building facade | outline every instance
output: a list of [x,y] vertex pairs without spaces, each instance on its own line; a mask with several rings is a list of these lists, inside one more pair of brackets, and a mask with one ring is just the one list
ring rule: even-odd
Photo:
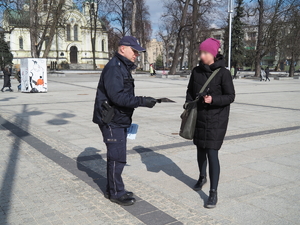
[[148,64],[152,64],[156,62],[158,56],[163,54],[163,43],[159,41],[156,39],[151,39],[150,42],[148,42],[146,46],[147,54],[147,61],[150,63]]
[[[50,51],[47,57],[47,65],[54,61],[59,65],[62,64],[73,65],[73,68],[92,68],[93,58],[91,39],[91,30],[89,22],[89,12],[92,3],[86,2],[82,5],[82,11],[75,7],[72,0],[66,0],[64,7],[63,19],[64,23],[56,28],[55,34],[51,46]],[[20,60],[24,58],[32,58],[31,49],[30,30],[26,24],[29,24],[29,16],[19,19],[26,22],[19,24],[13,24],[16,19],[13,14],[9,17],[4,17],[3,26],[4,30],[11,30],[11,32],[5,34],[5,40],[9,43],[10,49],[14,57],[13,62],[16,68],[20,65]],[[97,23],[95,56],[97,68],[103,68],[109,60],[108,51],[108,37],[105,26],[98,19]],[[23,10],[25,15],[29,15],[29,5],[24,5]],[[48,39],[46,38],[41,51],[40,57],[43,57],[44,50]],[[46,12],[48,2],[47,0],[43,0],[44,5],[44,9]],[[44,17],[46,13],[41,12],[39,16]]]

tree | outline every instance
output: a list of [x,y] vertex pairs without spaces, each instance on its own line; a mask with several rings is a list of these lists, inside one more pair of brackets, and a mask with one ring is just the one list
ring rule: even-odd
[[252,0],[249,2],[256,2],[256,6],[247,11],[248,16],[254,16],[258,17],[257,30],[257,38],[255,60],[255,76],[260,76],[261,64],[262,58],[271,52],[275,52],[277,47],[279,35],[278,31],[282,29],[284,18],[293,6],[292,2],[299,1],[297,0],[290,0],[292,1],[284,0],[273,0],[269,1],[261,0]]
[[49,0],[45,3],[44,1],[24,0],[24,4],[29,2],[29,10],[30,14],[29,23],[29,28],[31,44],[31,55],[35,58],[39,58],[41,54],[42,48],[44,44],[46,45],[45,50],[43,57],[46,58],[49,54],[53,39],[56,33],[57,29],[56,29],[59,23],[63,23],[63,14],[65,10],[69,10],[65,3],[65,0]]
[[90,40],[92,53],[92,58],[93,68],[95,69],[97,68],[96,61],[97,44],[95,43],[99,43],[99,30],[103,30],[103,31],[108,33],[108,51],[110,56],[111,56],[110,49],[109,49],[111,45],[111,41],[115,39],[110,36],[111,32],[110,31],[110,24],[107,18],[109,13],[111,12],[107,11],[110,9],[111,5],[110,1],[106,0],[77,0],[76,3],[81,6],[83,7],[83,13],[88,16],[87,17],[87,27],[89,31]]
[[108,35],[108,50],[109,56],[111,59],[114,55],[118,47],[118,42],[119,44],[120,37],[119,35],[111,25],[111,24],[107,19],[107,17],[103,16],[102,18],[101,16],[101,21],[102,21],[106,29],[106,31]]
[[236,67],[237,66],[242,66],[245,53],[244,42],[244,32],[243,28],[244,24],[241,19],[245,16],[244,9],[244,5],[243,7],[244,1],[242,0],[236,0],[237,7],[235,9],[236,14],[235,15],[233,19],[232,26],[232,65]]
[[50,25],[49,31],[47,39],[47,44],[46,44],[43,56],[43,58],[47,58],[50,51],[53,40],[55,35],[57,31],[57,27],[60,22],[60,17],[62,16],[63,12],[63,7],[65,4],[65,0],[59,0],[57,4],[52,10],[53,10],[52,17],[52,22]]
[[[99,10],[100,4],[103,2],[100,0],[89,0],[89,17],[90,35],[91,45],[92,49],[93,61],[93,68],[95,69],[97,68],[96,63],[96,48],[97,34],[97,30],[100,28],[99,23]],[[86,4],[87,4],[87,2],[83,3]]]
[[[136,32],[135,33],[136,37],[142,45],[144,48],[147,44],[151,39],[152,31],[152,27],[150,18],[149,7],[146,5],[145,0],[140,0],[138,1],[137,2],[137,9],[135,23],[136,28]],[[139,67],[143,67],[144,71],[146,69],[147,57],[147,52],[144,52],[146,53],[140,55],[140,61],[142,65],[138,65]]]
[[131,27],[131,35],[135,37],[136,35],[136,16],[137,6],[137,2],[136,0],[132,0],[132,12]]
[[163,67],[163,59],[161,54],[157,56],[155,64],[156,68]]
[[292,8],[290,14],[289,12],[289,17],[286,24],[288,30],[287,34],[283,39],[285,43],[284,46],[286,47],[288,56],[289,58],[289,66],[290,64],[289,71],[289,76],[293,78],[295,70],[295,65],[300,58],[300,22],[299,24],[300,18],[300,2],[299,4]]
[[244,66],[249,67],[250,67],[251,71],[254,68],[255,64],[255,56],[256,52],[255,49],[248,48],[250,49],[245,49],[245,54],[243,58],[244,58]]
[[113,28],[118,31],[120,35],[120,38],[126,36],[130,31],[131,24],[130,22],[131,18],[130,13],[132,11],[132,7],[131,6],[132,0],[107,0],[108,5],[107,5],[106,9],[108,13],[107,12],[107,16],[108,22],[109,20]]
[[[105,9],[107,11],[106,20],[109,24],[109,26],[113,29],[109,34],[116,35],[121,39],[123,36],[130,35],[134,36],[138,39],[142,46],[146,46],[146,45],[150,40],[152,31],[149,11],[149,7],[146,5],[145,0],[138,0],[140,1],[134,0],[106,0],[108,3]],[[142,53],[139,58],[141,63],[145,64],[147,57],[144,57]],[[137,66],[141,66],[140,64]],[[115,47],[115,45],[112,46]]]
[[[0,1],[0,27],[1,33],[9,33],[14,29],[13,25],[8,31],[3,29],[3,19],[6,17],[10,17],[13,12],[12,8],[13,9],[19,9],[21,5],[16,1],[10,0],[12,1]],[[19,20],[18,22],[20,22]]]
[[[171,65],[170,74],[175,72],[178,65],[182,66],[188,50],[188,65],[190,69],[197,65],[199,56],[198,51],[199,44],[203,37],[206,37],[208,27],[209,23],[207,21],[211,22],[209,13],[213,12],[220,3],[220,0],[211,1],[209,0],[182,0],[168,1],[166,0],[164,5],[165,11],[161,19],[163,24],[160,29],[158,36],[166,43],[169,40],[174,43],[168,43],[169,47],[165,45],[165,52],[168,52],[167,57],[171,59]],[[169,32],[163,31],[167,27],[171,27],[172,32],[168,31]],[[173,44],[175,47],[174,54],[173,51]],[[167,35],[173,35],[168,38]]]
[[[134,0],[130,0],[130,4],[126,7],[128,8],[127,13],[132,15],[127,17],[127,23],[129,27],[130,25],[130,35],[136,37],[139,41],[141,45],[145,47],[150,40],[151,38],[152,31],[150,18],[149,7],[146,5],[145,0],[140,0],[138,1]],[[140,68],[143,67],[143,69],[146,69],[145,65],[147,60],[147,52],[144,53],[139,56],[137,65],[139,69]]]
[[[178,0],[176,1],[170,1],[167,5],[166,3],[166,8],[168,8],[170,13],[170,16],[177,19],[178,24],[177,31],[177,36],[176,38],[175,49],[172,64],[170,69],[169,74],[175,74],[177,66],[178,66],[179,54],[181,43],[181,36],[184,29],[188,24],[187,23],[187,16],[190,0],[186,0],[182,5],[182,1]],[[182,11],[183,12],[178,14],[178,11]]]
[[259,7],[257,8],[259,16],[258,25],[258,30],[257,41],[255,59],[255,76],[259,77],[261,70],[261,60],[263,56],[263,22],[265,6],[264,5],[264,0],[258,0]]
[[7,43],[4,39],[2,35],[0,38],[0,69],[3,68],[8,65],[12,65],[13,56],[10,51],[9,47]]
[[170,66],[172,61],[169,59],[171,59],[170,48],[173,43],[172,42],[174,36],[176,31],[175,26],[175,25],[170,18],[163,18],[163,21],[160,26],[157,34],[158,40],[162,41],[163,42],[164,50],[164,54],[166,59],[164,67],[168,67]]
[[189,51],[188,58],[189,56],[188,62],[190,70],[191,69],[195,67],[198,63],[199,55],[199,49],[198,47],[201,40],[201,37],[206,37],[204,33],[206,33],[204,31],[208,29],[208,25],[206,16],[211,12],[214,11],[216,6],[219,6],[220,1],[216,0],[217,1],[205,0],[192,0],[192,2],[190,5],[192,8],[192,12],[188,14],[188,19],[190,24],[184,29],[184,34],[189,42],[184,44],[188,47]]
[[[231,36],[232,34],[231,43],[231,65],[235,66],[235,67],[239,65],[240,67],[243,66],[246,54],[245,50],[244,31],[244,26],[246,25],[243,21],[246,14],[244,10],[244,0],[235,0],[235,4],[236,6],[234,12],[234,17],[232,21],[232,31]],[[224,56],[226,61],[228,62],[228,53],[227,55],[229,48],[229,21],[227,18],[227,24],[225,28],[224,41]]]

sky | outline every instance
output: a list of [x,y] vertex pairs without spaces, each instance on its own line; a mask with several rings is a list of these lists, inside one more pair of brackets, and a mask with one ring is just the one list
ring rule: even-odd
[[[149,6],[150,18],[150,19],[152,23],[152,30],[153,30],[152,34],[152,38],[156,38],[156,34],[159,28],[160,18],[164,11],[163,4],[164,6],[164,0],[146,0],[146,4]],[[226,13],[227,9],[227,0],[223,0],[225,4],[223,8],[217,9],[221,11],[219,12],[215,12],[213,16],[212,14],[211,17],[215,19],[212,19],[210,27],[211,26],[213,28],[218,28],[221,26],[219,25],[218,24],[218,16],[220,19],[220,14]],[[245,0],[246,3],[250,1],[249,0]]]
[[[164,0],[146,0],[146,4],[149,6],[150,18],[152,25],[153,32],[152,33],[152,38],[156,38],[156,34],[159,28],[160,18],[164,11],[163,5],[164,7]],[[215,21],[212,21],[211,27],[216,28],[218,28],[218,25],[216,25]],[[224,9],[226,12],[227,8],[227,0],[226,2],[226,9]]]
[[155,38],[155,36],[159,28],[159,22],[160,18],[163,13],[163,0],[146,0],[146,4],[149,6],[150,18],[151,19],[153,32],[152,33],[152,37]]

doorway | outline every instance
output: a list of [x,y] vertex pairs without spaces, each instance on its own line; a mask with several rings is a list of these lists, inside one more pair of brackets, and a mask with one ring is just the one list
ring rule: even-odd
[[78,52],[78,48],[76,46],[72,46],[70,49],[70,63],[73,64],[77,64],[78,62],[78,54],[77,56]]

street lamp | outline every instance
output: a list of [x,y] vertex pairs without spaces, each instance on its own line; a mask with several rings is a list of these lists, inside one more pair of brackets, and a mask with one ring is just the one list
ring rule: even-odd
[[228,58],[228,68],[230,71],[231,63],[231,46],[232,46],[231,42],[232,24],[232,17],[234,9],[234,5],[233,0],[228,0],[228,6],[229,22],[229,41]]

